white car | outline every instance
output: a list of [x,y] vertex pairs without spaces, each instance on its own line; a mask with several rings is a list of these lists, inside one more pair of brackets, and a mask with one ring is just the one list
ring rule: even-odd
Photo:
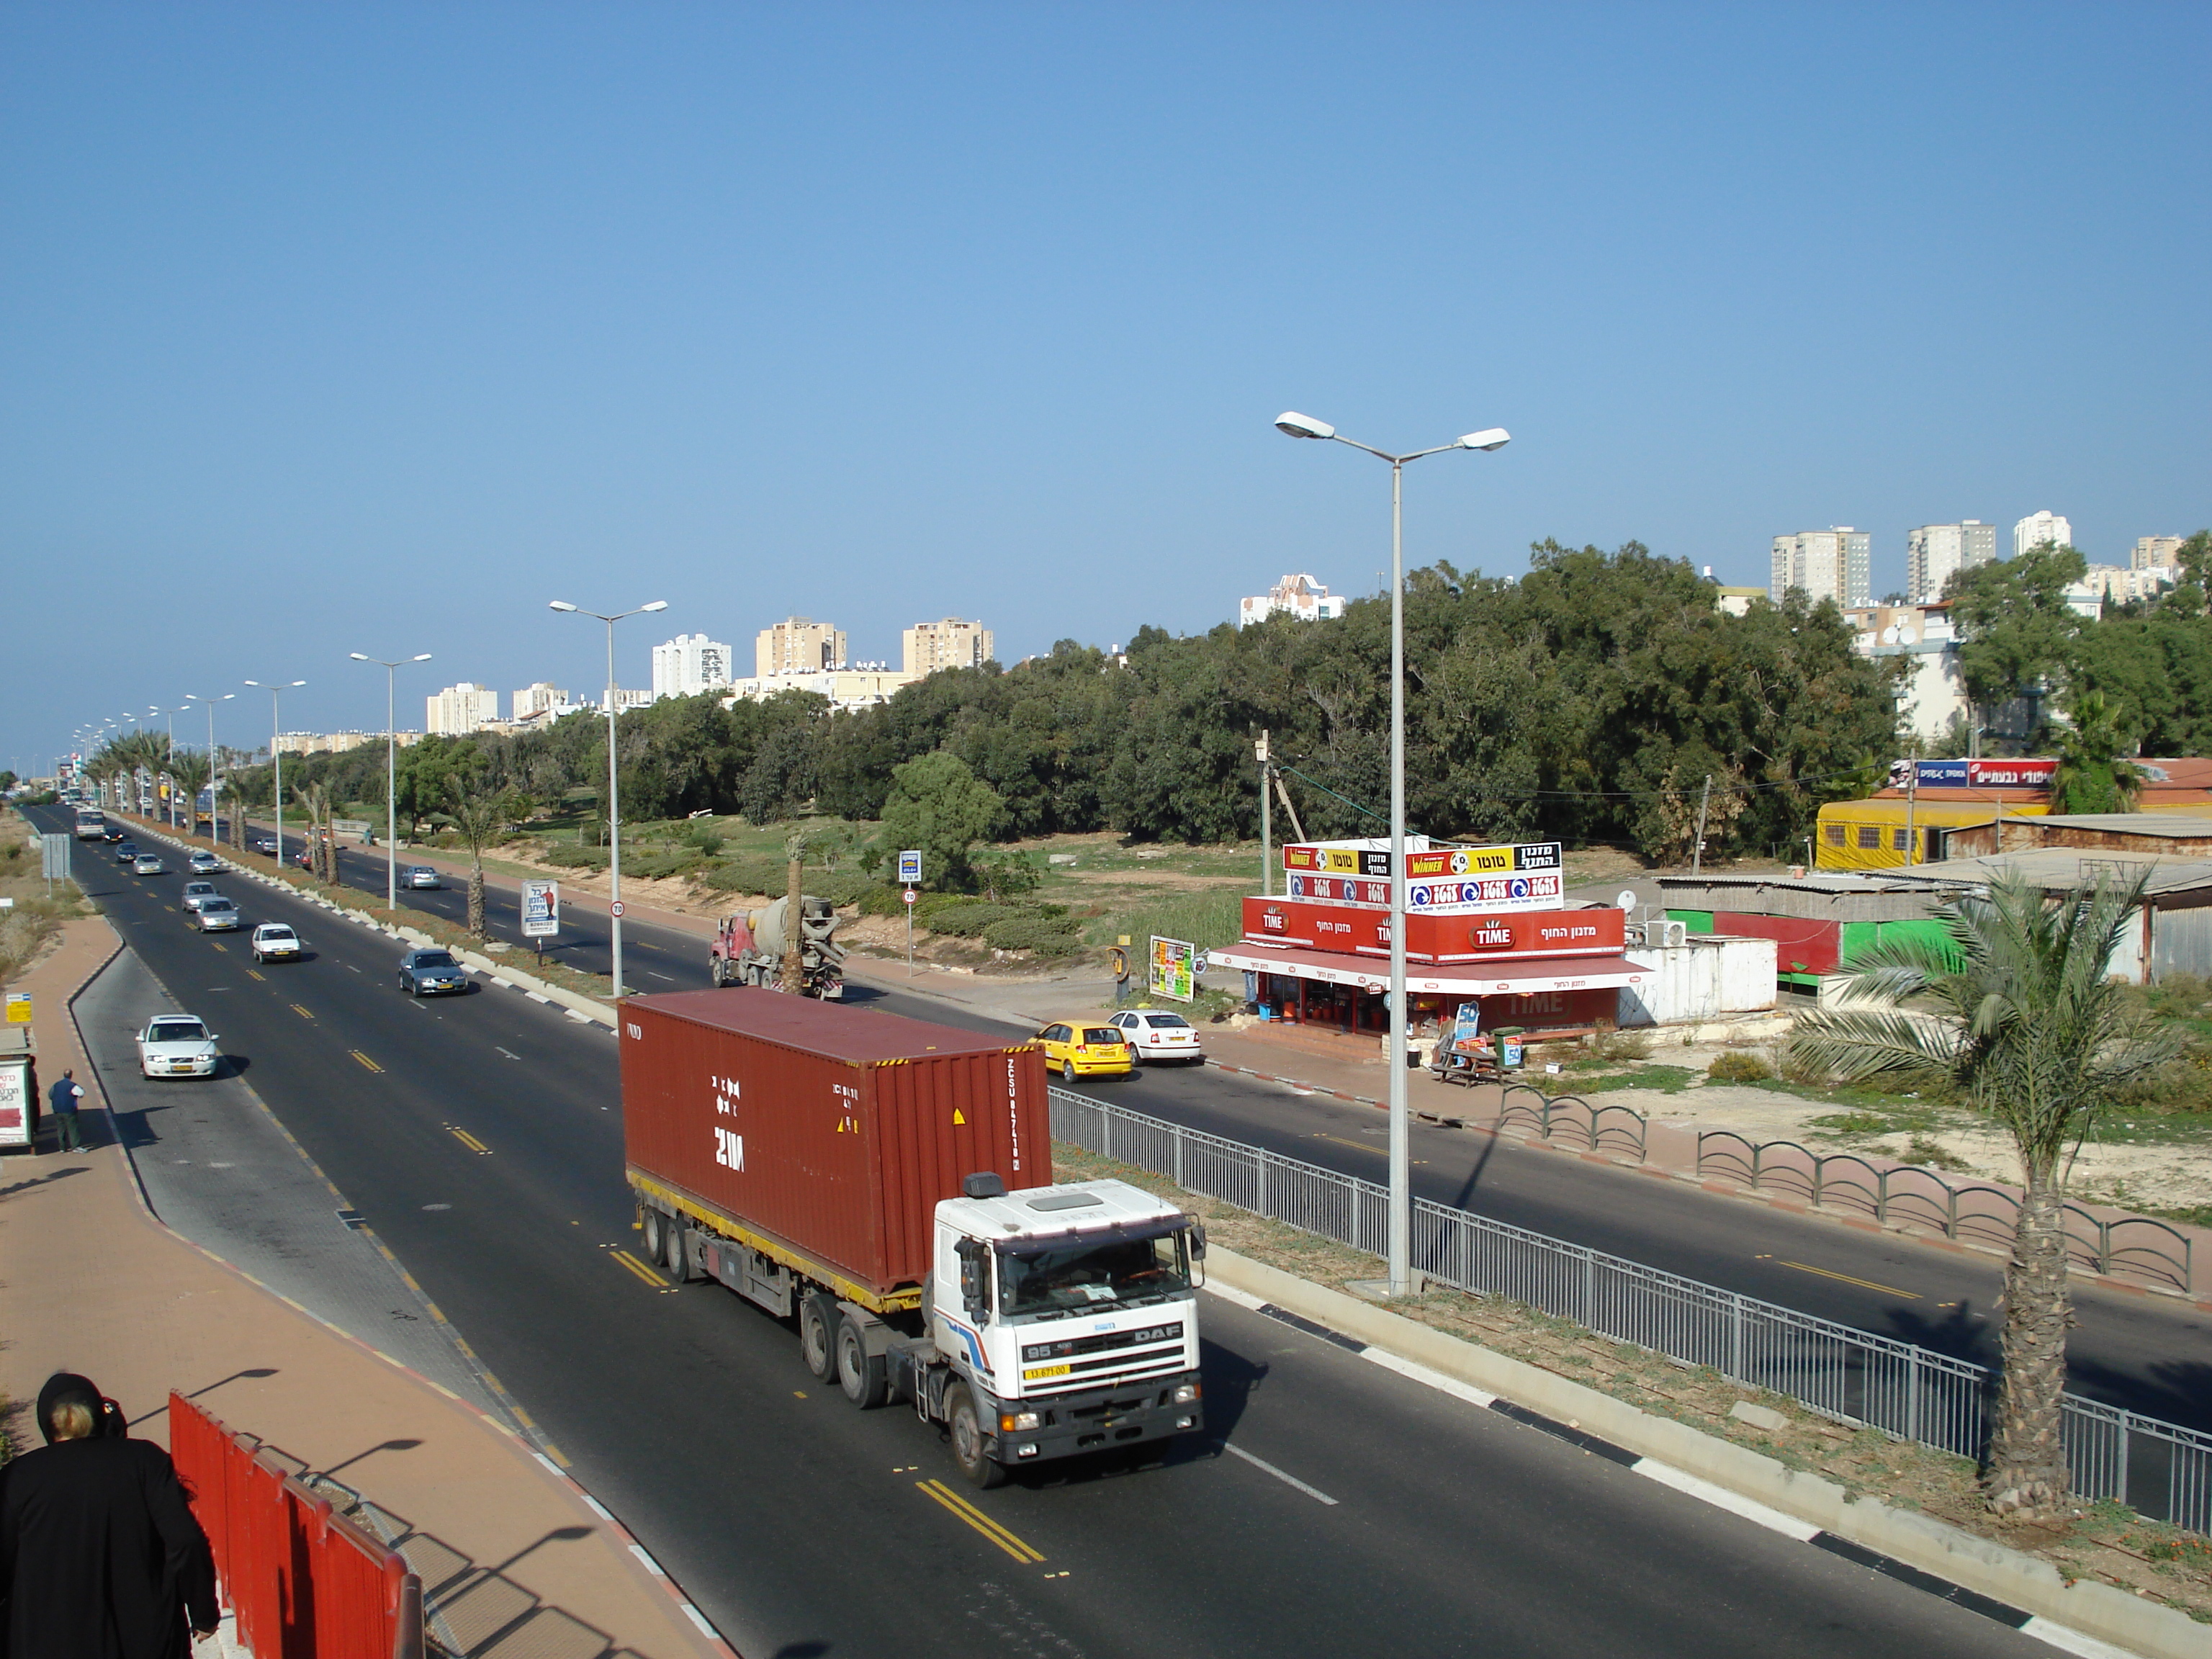
[[216,896],[205,899],[192,915],[193,922],[203,933],[217,931],[236,931],[242,924],[242,918],[234,903],[229,899]]
[[221,867],[221,860],[216,854],[204,848],[193,851],[187,860],[188,867],[196,873],[212,872]]
[[1197,1033],[1183,1016],[1171,1012],[1143,1010],[1125,1012],[1113,1015],[1108,1023],[1119,1029],[1139,1063],[1182,1060],[1202,1064],[1205,1055]]
[[289,925],[265,922],[256,927],[250,939],[250,949],[255,961],[260,963],[274,960],[296,960],[304,953],[304,943]]
[[158,855],[142,853],[134,859],[132,868],[135,874],[141,876],[166,874],[168,871],[165,863]]
[[147,1078],[177,1076],[213,1077],[220,1062],[216,1038],[199,1018],[182,1014],[155,1017],[137,1038],[142,1073]]
[[182,907],[188,912],[199,910],[204,901],[219,896],[213,883],[201,880],[188,882],[183,889],[181,896]]
[[425,866],[403,866],[398,871],[397,884],[398,887],[410,890],[435,890],[442,888],[442,877],[434,867]]

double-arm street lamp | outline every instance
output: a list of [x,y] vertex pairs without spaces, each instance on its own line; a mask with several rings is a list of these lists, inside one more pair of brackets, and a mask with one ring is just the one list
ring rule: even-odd
[[243,683],[250,687],[270,690],[272,699],[272,728],[271,757],[276,817],[276,859],[281,868],[283,860],[283,799],[282,781],[280,739],[281,729],[278,705],[282,690],[303,688],[305,680],[285,683],[264,683],[248,679]]
[[624,994],[623,953],[623,911],[620,881],[617,739],[617,692],[614,650],[614,623],[629,616],[657,612],[667,609],[666,601],[657,600],[624,612],[610,615],[584,611],[567,601],[550,601],[550,607],[556,611],[594,617],[606,624],[607,667],[605,708],[608,728],[609,769],[608,823],[609,826],[612,995],[618,1000]]
[[411,658],[392,660],[374,659],[356,652],[349,654],[354,659],[387,667],[387,909],[397,911],[396,855],[396,668],[404,663],[417,663],[431,659],[431,653],[420,653]]
[[[217,702],[234,699],[235,693],[226,693],[212,698],[197,694],[186,694],[186,701],[200,701],[206,708],[208,718],[209,793],[210,806],[210,840],[219,846],[222,842],[221,824],[218,805],[220,783],[215,737],[215,712]],[[191,827],[196,831],[196,802]]]
[[1510,441],[1505,428],[1490,428],[1468,434],[1449,444],[1406,454],[1394,454],[1344,437],[1329,424],[1287,410],[1274,422],[1278,428],[1292,437],[1341,442],[1389,462],[1392,469],[1390,799],[1389,1034],[1386,1061],[1389,1076],[1388,1291],[1391,1297],[1408,1295],[1413,1290],[1411,1261],[1410,1155],[1407,1066],[1408,1013],[1405,943],[1407,896],[1406,855],[1404,732],[1404,585],[1401,518],[1401,469],[1413,460],[1454,450],[1494,452]]

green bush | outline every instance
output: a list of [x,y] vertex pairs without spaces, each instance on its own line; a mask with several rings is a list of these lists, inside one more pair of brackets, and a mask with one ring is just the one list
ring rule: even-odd
[[545,862],[556,867],[603,870],[609,866],[610,854],[605,848],[556,843],[544,848],[543,854]]
[[699,866],[700,860],[696,853],[689,849],[633,857],[624,872],[640,879],[658,879],[679,875]]
[[995,922],[983,932],[983,941],[996,950],[1030,950],[1041,957],[1062,957],[1076,953],[1081,947],[1081,938],[1064,920],[1031,915],[1012,917]]
[[948,908],[977,903],[974,896],[957,893],[926,892],[920,896],[914,908],[915,922],[920,926],[929,927],[933,917]]
[[1753,1083],[1770,1079],[1774,1074],[1771,1066],[1756,1054],[1732,1050],[1717,1055],[1707,1068],[1710,1080],[1723,1083]]
[[896,915],[907,908],[902,896],[902,890],[896,885],[879,882],[866,883],[857,902],[861,914],[865,915],[888,916]]
[[927,920],[927,925],[933,933],[965,938],[979,938],[994,924],[1033,914],[1022,908],[972,901],[963,903],[939,908]]

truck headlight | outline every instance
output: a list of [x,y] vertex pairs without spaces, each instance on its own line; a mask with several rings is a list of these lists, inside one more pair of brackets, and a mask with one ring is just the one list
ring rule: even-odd
[[1036,1430],[1040,1425],[1040,1415],[1035,1412],[1002,1413],[1000,1421],[1000,1431],[1008,1433]]
[[1200,1398],[1201,1389],[1198,1382],[1189,1382],[1176,1386],[1171,1396],[1172,1404],[1182,1405],[1194,1403]]

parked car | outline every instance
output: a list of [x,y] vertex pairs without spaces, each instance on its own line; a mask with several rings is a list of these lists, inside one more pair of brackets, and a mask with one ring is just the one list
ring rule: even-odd
[[278,923],[264,923],[255,928],[248,942],[251,952],[257,963],[275,960],[297,960],[304,952],[304,942],[289,925]]
[[181,902],[183,907],[187,912],[198,910],[204,901],[218,896],[217,890],[212,883],[202,880],[187,882],[182,891]]
[[170,1015],[155,1017],[137,1036],[137,1042],[142,1073],[148,1078],[178,1076],[214,1076],[220,1061],[216,1038],[200,1019],[188,1015]]
[[188,868],[196,872],[211,872],[221,868],[221,860],[211,851],[204,848],[193,850],[187,860]]
[[1139,1063],[1178,1060],[1202,1063],[1205,1056],[1197,1032],[1183,1016],[1169,1011],[1139,1010],[1117,1012],[1109,1021],[1128,1041]]
[[403,889],[421,890],[433,890],[443,888],[441,876],[434,867],[423,866],[401,867],[398,872],[398,886]]
[[417,998],[426,994],[466,994],[473,986],[466,969],[445,948],[423,948],[409,951],[400,959],[398,970],[399,988]]
[[114,849],[114,854],[119,866],[134,863],[141,852],[137,845],[133,840],[124,840]]
[[132,863],[132,870],[137,876],[160,875],[167,873],[167,866],[161,857],[150,853],[142,853],[136,857]]
[[233,901],[217,895],[204,900],[191,917],[200,932],[235,931],[242,925],[242,917]]
[[1048,1071],[1056,1066],[1068,1082],[1091,1075],[1127,1075],[1134,1070],[1132,1049],[1117,1028],[1104,1023],[1070,1021],[1049,1023],[1036,1035],[1046,1055]]

